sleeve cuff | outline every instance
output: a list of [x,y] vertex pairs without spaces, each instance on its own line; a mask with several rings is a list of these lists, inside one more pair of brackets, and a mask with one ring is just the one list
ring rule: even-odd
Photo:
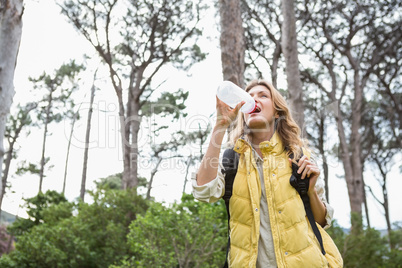
[[192,182],[193,194],[194,198],[200,201],[209,203],[213,203],[219,200],[222,196],[224,192],[224,180],[223,182],[219,173],[221,172],[218,172],[218,176],[216,178],[209,182],[203,185],[197,185],[196,177],[197,177],[196,173],[192,173]]
[[327,229],[331,226],[334,212],[334,210],[327,202],[323,201],[323,203],[326,209],[326,216],[325,214],[326,225],[322,228]]

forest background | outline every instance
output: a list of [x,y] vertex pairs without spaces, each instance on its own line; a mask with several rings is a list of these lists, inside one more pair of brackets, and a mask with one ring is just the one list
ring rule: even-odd
[[[78,89],[70,96],[74,101],[73,111],[80,113],[80,119],[75,122],[64,192],[67,199],[74,202],[80,196],[87,113],[89,109],[90,89],[96,86],[89,154],[86,190],[97,190],[99,180],[122,172],[123,154],[121,150],[118,113],[119,105],[111,85],[108,72],[89,43],[60,13],[60,7],[51,1],[24,2],[25,9],[23,16],[24,25],[14,80],[16,93],[11,114],[16,114],[18,104],[23,105],[31,101],[40,100],[44,95],[27,77],[37,78],[44,72],[50,74],[73,59],[79,64],[85,62],[86,69],[77,75]],[[180,89],[189,93],[186,101],[176,106],[164,103],[170,113],[153,115],[143,120],[139,134],[140,157],[138,175],[149,182],[138,188],[139,193],[158,202],[167,202],[166,206],[180,201],[183,193],[191,193],[190,173],[194,171],[208,139],[209,127],[214,121],[215,92],[219,83],[223,80],[219,40],[219,20],[215,4],[211,1],[201,20],[202,34],[197,40],[197,45],[208,56],[203,60],[190,65],[186,70],[177,70],[173,64],[164,66],[152,82],[154,92],[151,99],[156,105],[165,90],[174,95]],[[324,111],[326,131],[324,135],[326,159],[319,155],[320,164],[327,163],[329,168],[329,199],[335,210],[335,218],[342,227],[349,228],[351,224],[349,201],[342,163],[339,159],[341,151],[333,120],[330,115],[339,113],[331,100],[320,101],[326,99],[319,92],[319,83],[303,72],[305,96],[314,97],[318,106],[305,113],[310,129],[320,118],[313,110]],[[402,201],[399,191],[402,185],[400,165],[401,161],[400,146],[400,125],[390,126],[398,134],[395,138],[399,144],[385,153],[392,156],[385,159],[386,181],[377,167],[375,158],[366,154],[364,165],[364,180],[368,206],[367,210],[371,226],[380,229],[385,229],[383,186],[385,184],[388,198],[390,222],[402,221],[402,211],[399,205]],[[35,163],[39,166],[43,125],[24,127],[17,145],[18,155],[11,168],[8,188],[1,208],[25,218],[30,209],[23,206],[26,198],[34,197],[38,192],[38,173],[30,174],[28,163]],[[54,190],[62,193],[65,173],[66,157],[72,118],[66,118],[50,124],[46,148],[47,163],[41,191]],[[246,79],[259,76],[274,80],[271,58],[248,43]],[[395,117],[383,115],[390,111],[376,114],[367,108],[366,113],[382,121],[389,119],[390,124],[383,125],[367,121],[368,126],[363,124],[361,132],[370,127],[373,131],[363,138],[367,139],[372,135],[391,135],[388,141],[392,139],[391,131],[384,129],[398,121],[400,108],[395,108]],[[400,99],[400,31],[394,32],[399,38],[396,42],[396,57],[389,62],[395,64],[397,71],[389,86],[395,98]],[[384,107],[372,101],[380,96],[383,85],[377,86],[379,78],[371,80],[365,95],[365,101],[379,109]],[[314,69],[315,63],[307,53],[308,48],[301,46],[299,57],[302,70]],[[280,58],[278,76],[275,82],[277,87],[286,93],[287,81],[284,69],[285,63]],[[247,38],[256,29],[263,31],[263,26],[257,26],[258,20],[249,13],[251,25],[245,27]],[[276,47],[264,43],[262,37],[256,44],[271,52]],[[183,133],[196,135],[192,138],[187,136],[187,144],[180,144],[177,139],[184,138]],[[352,92],[342,92],[349,98],[341,105],[351,106]],[[177,142],[177,147],[167,147],[157,155],[155,149]],[[400,15],[392,15],[390,24],[400,22]],[[398,9],[402,7],[383,1],[382,5]],[[87,193],[88,203],[94,202],[97,197]],[[299,31],[299,39],[308,40],[308,36]],[[350,118],[345,118],[345,127],[349,128]],[[279,40],[278,28],[273,39]],[[320,86],[329,87],[329,82],[323,82]],[[187,162],[190,156],[194,158],[195,162]],[[367,214],[363,219],[367,226]],[[354,40],[354,45],[358,46],[359,41]],[[304,25],[298,23],[299,30]],[[185,93],[175,96],[184,97]],[[349,81],[345,80],[345,89]],[[383,62],[381,68],[386,69]]]

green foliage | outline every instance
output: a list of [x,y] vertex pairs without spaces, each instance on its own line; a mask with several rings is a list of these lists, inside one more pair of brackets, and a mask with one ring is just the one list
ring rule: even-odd
[[81,267],[92,267],[86,265],[91,262],[92,258],[87,258],[90,253],[88,246],[76,233],[77,227],[75,223],[72,219],[65,219],[55,226],[44,224],[33,227],[29,234],[25,234],[18,239],[16,246],[16,250],[0,259],[0,267]]
[[402,222],[396,222],[398,223],[394,223],[394,228],[391,232],[389,238],[389,239],[391,246],[391,250],[387,253],[386,258],[388,266],[386,267],[402,267]]
[[[74,82],[75,77],[82,71],[85,69],[84,65],[78,64],[72,59],[69,63],[63,64],[55,71],[53,75],[51,75],[44,73],[37,78],[30,78],[28,79],[34,83],[35,88],[45,87],[51,91],[53,91],[59,87],[64,85],[65,80],[69,80],[72,82]],[[62,92],[69,93],[71,89],[64,89],[63,87]],[[61,94],[65,97],[67,97],[71,94]],[[66,100],[65,98],[61,98],[60,101]]]
[[5,137],[9,142],[9,144],[15,142],[18,138],[23,127],[27,126],[32,125],[32,119],[30,115],[30,112],[35,109],[36,109],[37,105],[37,103],[27,103],[26,105],[22,106],[21,104],[17,104],[17,111],[15,115],[11,114],[10,114],[8,119],[7,122],[5,133]]
[[[41,219],[40,224],[31,227],[30,231],[20,235],[16,244],[16,250],[0,258],[0,267],[103,267],[107,267],[123,258],[127,254],[128,250],[126,239],[129,224],[135,219],[138,214],[144,214],[148,204],[132,190],[110,190],[100,189],[90,193],[93,200],[92,204],[81,203],[73,204],[66,202],[62,202],[48,207],[40,213]],[[75,208],[76,217],[71,214],[71,208]]]
[[64,213],[50,216],[48,212],[45,210],[50,209],[53,211],[51,208],[54,205],[59,205],[62,203],[67,203],[67,199],[61,194],[55,191],[50,191],[50,190],[45,193],[40,192],[37,196],[30,198],[25,199],[25,206],[29,219],[18,218],[12,225],[9,230],[14,236],[19,236],[29,231],[33,227],[40,224],[45,222],[45,214],[48,219],[54,218],[69,217],[71,214],[71,205],[70,207],[70,211],[66,213],[66,207],[64,207]]
[[331,237],[341,253],[342,255],[342,249],[344,244],[345,238],[347,234],[345,233],[343,228],[339,226],[335,220],[332,223],[330,228],[326,230],[327,232]]
[[95,183],[98,189],[105,189],[105,188],[109,189],[113,189],[117,190],[122,188],[122,173],[117,173],[101,179]]
[[397,222],[395,223],[394,224],[394,229],[391,231],[390,236],[390,241],[391,247],[395,249],[399,249],[402,248],[402,222]]
[[130,232],[128,236],[128,241],[132,254],[131,258],[114,267],[218,267],[223,265],[226,254],[227,230],[226,212],[224,206],[221,202],[214,204],[208,204],[195,201],[191,195],[184,195],[181,203],[175,204],[169,208],[159,203],[152,203],[146,214],[137,218],[137,220],[130,225]]
[[[370,228],[364,229],[363,226],[356,223],[356,227],[350,233],[346,233],[336,222],[333,222],[332,227],[327,230],[337,246],[343,257],[344,261],[344,267],[349,268],[372,267],[401,267],[402,259],[402,252],[399,247],[402,243],[402,229],[397,224],[396,227],[391,233],[391,237],[382,237],[380,231]],[[389,245],[389,239],[395,247],[391,249]]]
[[45,125],[51,122],[59,122],[66,117],[71,117],[73,113],[71,111],[75,105],[70,95],[78,88],[77,77],[79,73],[85,69],[84,65],[77,64],[73,59],[69,63],[63,64],[51,74],[44,73],[36,78],[29,78],[30,81],[33,82],[34,88],[36,92],[42,92],[43,96],[39,103],[37,118]]
[[181,89],[176,92],[172,93],[168,92],[163,92],[159,98],[155,101],[144,102],[141,109],[143,116],[150,116],[154,114],[164,117],[168,115],[172,115],[174,119],[178,119],[182,114],[182,112],[186,107],[184,103],[189,95],[189,92],[185,92]]
[[[20,162],[17,168],[16,173],[18,175],[23,175],[27,173],[34,174],[39,174],[40,172],[40,167],[36,164],[32,163],[28,163],[24,160],[25,161]],[[46,163],[50,160],[49,159],[50,158],[45,159],[45,163]]]
[[380,232],[374,229],[369,228],[358,232],[352,233],[346,237],[345,242],[343,249],[344,267],[383,267],[384,263],[383,255],[384,257],[387,252],[387,248],[388,244],[385,238],[381,238]]
[[[97,189],[108,189],[117,190],[122,189],[122,173],[117,173],[100,179],[98,182],[95,182]],[[146,178],[144,177],[138,177],[138,181],[139,181],[137,188],[137,189],[142,188],[146,188],[146,187],[148,183]]]
[[[142,104],[148,102],[149,98],[156,89],[152,82],[163,66],[173,66],[179,69],[186,70],[195,63],[205,59],[205,55],[197,44],[197,39],[202,33],[199,23],[206,6],[199,1],[187,1],[181,0],[175,1],[153,0],[129,1],[116,1],[112,3],[96,0],[89,5],[83,2],[74,0],[65,0],[61,6],[63,14],[67,16],[69,20],[88,40],[94,47],[103,61],[113,69],[111,73],[113,82],[117,87],[117,81],[128,77],[130,81],[128,88],[133,96],[133,101]],[[123,10],[125,14],[120,13],[115,10]],[[99,38],[100,35],[110,39]]]
[[[16,244],[16,249],[0,258],[0,267],[78,267],[112,267],[116,268],[131,267],[219,267],[224,263],[227,239],[227,223],[225,207],[222,201],[212,204],[195,201],[192,195],[184,195],[180,203],[176,203],[169,207],[155,202],[149,204],[133,190],[113,190],[100,187],[97,191],[89,193],[94,201],[90,204],[80,202],[75,204],[66,201],[62,195],[51,191],[26,200],[28,205],[31,225],[19,233]],[[402,260],[402,228],[399,222],[389,237],[381,237],[380,232],[373,229],[365,229],[360,225],[348,234],[334,221],[332,226],[328,231],[338,247],[344,259],[344,267],[399,267]],[[394,246],[391,250],[389,242]]]

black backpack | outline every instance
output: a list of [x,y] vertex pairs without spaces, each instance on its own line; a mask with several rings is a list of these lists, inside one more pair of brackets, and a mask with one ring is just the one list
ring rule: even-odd
[[[307,193],[309,185],[309,178],[301,179],[301,174],[297,174],[298,165],[292,162],[292,174],[290,178],[290,183],[297,191],[300,195],[303,202],[306,213],[311,226],[314,233],[321,247],[322,254],[325,255],[326,253],[324,249],[321,234],[319,231],[314,218]],[[225,149],[222,160],[223,169],[221,171],[225,178],[225,192],[222,199],[224,199],[228,217],[228,232],[230,227],[229,224],[230,219],[229,206],[229,201],[232,195],[233,184],[237,171],[239,159],[239,154],[234,151],[233,148]],[[226,261],[224,265],[224,268],[228,267],[227,259],[230,246],[230,235],[228,238]],[[293,154],[289,156],[293,159]],[[301,152],[301,156],[303,156],[303,152]]]

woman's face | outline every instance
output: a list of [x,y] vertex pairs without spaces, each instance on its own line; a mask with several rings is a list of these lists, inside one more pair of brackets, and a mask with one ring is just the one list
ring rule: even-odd
[[244,115],[245,121],[248,126],[251,130],[256,129],[268,129],[272,128],[273,130],[276,113],[273,105],[272,98],[270,90],[266,87],[262,85],[257,85],[249,90],[248,93],[253,97],[256,102],[258,108],[253,113]]

